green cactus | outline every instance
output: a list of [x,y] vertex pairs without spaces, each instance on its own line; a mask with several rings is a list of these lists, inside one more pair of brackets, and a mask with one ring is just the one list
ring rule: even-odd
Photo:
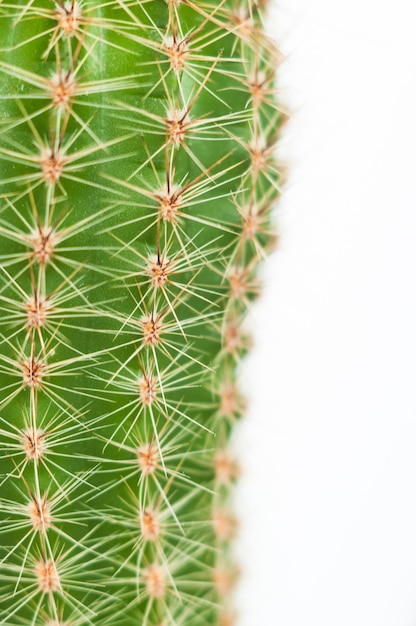
[[274,98],[274,75],[280,56],[261,28],[262,3],[254,0],[60,0],[0,0],[0,440],[0,624],[43,626],[230,626],[233,622],[232,590],[237,574],[232,545],[237,523],[232,511],[232,491],[239,470],[229,445],[233,426],[245,408],[236,380],[240,359],[250,346],[242,326],[248,307],[258,291],[257,266],[275,240],[269,213],[279,193],[282,176],[272,154],[284,117]]

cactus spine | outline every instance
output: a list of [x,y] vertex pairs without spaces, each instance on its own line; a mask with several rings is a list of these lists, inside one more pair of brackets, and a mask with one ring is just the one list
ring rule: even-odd
[[231,546],[236,524],[232,509],[232,487],[239,470],[228,445],[233,425],[245,408],[236,380],[238,365],[250,342],[241,327],[250,302],[259,290],[255,270],[273,241],[269,212],[279,192],[281,176],[272,154],[284,116],[276,105],[273,82],[279,54],[261,30],[261,3],[253,0],[124,0],[90,1],[13,0],[0,2],[0,425],[1,439],[0,546],[0,624],[11,626],[131,626],[227,626],[234,623],[231,594],[236,575]]

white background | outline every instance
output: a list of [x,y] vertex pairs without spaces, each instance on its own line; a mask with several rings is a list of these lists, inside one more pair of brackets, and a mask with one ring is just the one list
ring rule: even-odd
[[289,165],[290,177],[277,213],[281,236],[280,247],[264,268],[264,297],[251,315],[251,326],[256,337],[256,351],[244,366],[243,386],[251,399],[250,411],[236,438],[245,474],[239,484],[238,510],[242,520],[238,554],[245,570],[236,601],[240,616],[239,626],[416,626],[416,280],[416,8],[414,0],[274,0],[269,19],[286,59],[279,76],[280,96],[293,113],[280,147],[280,157]]

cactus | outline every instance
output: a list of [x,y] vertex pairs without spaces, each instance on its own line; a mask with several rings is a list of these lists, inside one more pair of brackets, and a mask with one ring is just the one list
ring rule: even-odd
[[237,523],[232,510],[232,494],[239,467],[229,444],[234,425],[245,409],[236,378],[240,361],[251,344],[243,326],[248,307],[259,290],[257,267],[275,241],[270,214],[283,178],[272,153],[285,116],[276,103],[273,80],[280,55],[262,30],[262,3],[251,0],[59,0],[0,1],[0,380],[1,481],[0,504],[0,624],[11,626],[131,626],[227,626],[234,623],[232,589],[238,573],[231,546]]

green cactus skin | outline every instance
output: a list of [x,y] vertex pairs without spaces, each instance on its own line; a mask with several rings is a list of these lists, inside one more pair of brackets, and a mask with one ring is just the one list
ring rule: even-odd
[[260,3],[253,0],[100,0],[96,1],[0,0],[0,485],[0,624],[10,626],[231,626],[235,621],[231,594],[237,574],[232,545],[237,525],[232,510],[232,491],[239,470],[229,445],[233,427],[245,408],[236,380],[239,362],[250,345],[242,326],[249,306],[258,291],[257,267],[275,240],[269,215],[283,179],[272,153],[285,116],[275,103],[274,78],[280,55],[262,31]]

